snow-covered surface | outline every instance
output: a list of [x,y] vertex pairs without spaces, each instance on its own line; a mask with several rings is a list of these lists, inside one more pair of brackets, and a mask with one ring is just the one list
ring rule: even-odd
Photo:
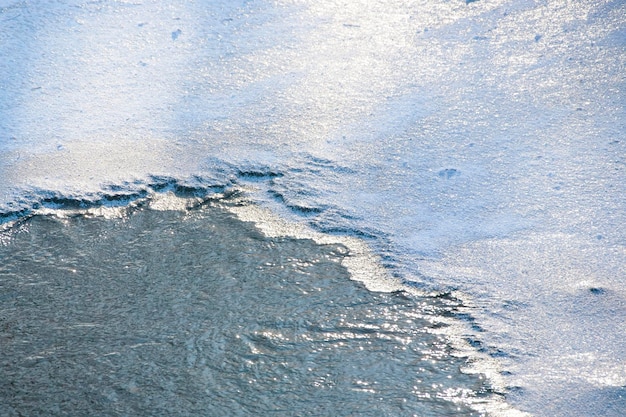
[[474,328],[467,333],[477,347],[500,361],[512,404],[537,416],[622,415],[626,410],[626,65],[626,3],[619,1],[360,1],[200,1],[196,2],[62,1],[48,3],[1,0],[0,13],[0,208],[7,213],[106,194],[133,194],[151,184],[172,181],[195,187],[246,186],[252,198],[288,219],[308,224],[321,232],[344,233],[365,238],[405,284],[422,290],[450,291],[465,300]]

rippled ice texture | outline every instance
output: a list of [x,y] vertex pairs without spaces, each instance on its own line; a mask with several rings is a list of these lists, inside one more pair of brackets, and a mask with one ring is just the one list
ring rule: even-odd
[[134,193],[156,178],[171,178],[197,186],[246,186],[254,198],[286,216],[332,233],[356,233],[365,237],[406,284],[429,290],[450,290],[464,300],[475,323],[467,337],[480,341],[480,348],[500,361],[514,404],[537,415],[624,415],[626,307],[626,142],[625,138],[626,4],[620,1],[368,1],[182,2],[68,1],[43,4],[2,0],[0,4],[0,193],[3,212],[24,210],[43,200],[55,205],[65,198],[97,198],[99,192]]
[[0,249],[0,370],[0,416],[101,415],[237,416],[241,415],[318,416],[399,416],[484,415],[467,406],[488,402],[493,393],[482,376],[460,373],[468,358],[455,356],[445,337],[444,316],[452,316],[459,303],[451,298],[414,297],[401,293],[373,293],[351,280],[341,262],[348,252],[342,245],[319,245],[310,240],[287,238],[266,238],[249,223],[243,223],[221,208],[206,206],[190,211],[139,210],[124,218],[34,216],[4,235],[4,244]]

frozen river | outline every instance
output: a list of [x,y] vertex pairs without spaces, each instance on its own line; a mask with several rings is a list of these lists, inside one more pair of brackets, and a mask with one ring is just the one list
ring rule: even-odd
[[[395,303],[378,299],[399,290],[438,305],[440,298],[454,300],[454,308],[434,314],[453,316],[442,353],[471,358],[472,371],[484,374],[499,398],[492,408],[463,404],[478,413],[548,416],[623,416],[626,412],[626,3],[620,1],[323,1],[78,1],[39,2],[0,0],[0,215],[7,229],[16,219],[80,208],[122,207],[170,190],[187,196],[226,199],[227,211],[264,227],[257,209],[288,223],[294,238],[310,237],[307,232],[337,239],[356,239],[368,246],[379,268],[350,267],[338,275],[366,283],[371,303]],[[24,249],[15,227],[3,233],[0,261],[0,282],[0,319],[19,313],[14,284],[28,278],[24,269],[8,262],[20,253],[38,254],[37,245]],[[405,396],[412,390],[398,382],[393,389]],[[15,371],[18,358],[1,362]],[[455,376],[467,390],[466,372]],[[75,236],[84,236],[82,226],[73,225]]]

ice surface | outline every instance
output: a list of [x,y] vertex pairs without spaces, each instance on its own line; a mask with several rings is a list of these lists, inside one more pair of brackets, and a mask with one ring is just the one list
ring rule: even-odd
[[158,196],[145,204],[106,218],[89,213],[81,216],[37,215],[23,221],[9,233],[0,234],[7,239],[0,252],[0,339],[2,343],[0,391],[0,414],[4,416],[35,415],[91,415],[254,416],[267,413],[278,416],[355,415],[364,416],[439,415],[478,416],[489,406],[505,406],[484,377],[462,372],[468,358],[456,354],[446,339],[446,318],[459,303],[449,297],[412,297],[402,292],[373,292],[351,280],[342,260],[354,256],[340,243],[318,244],[309,239],[263,236],[253,223],[238,221],[233,214],[210,202],[200,203],[188,210],[174,210],[175,204],[192,201]]
[[284,217],[313,226],[321,232],[359,236],[366,240],[404,284],[427,291],[451,291],[470,305],[467,338],[503,364],[512,403],[536,415],[624,415],[626,287],[626,105],[626,4],[618,1],[549,2],[533,1],[332,2],[332,1],[119,3],[98,3],[75,1],[35,6],[25,2],[0,2],[0,206],[4,212],[24,210],[45,199],[59,201],[65,197],[140,192],[171,180],[193,186],[244,189],[249,196]]

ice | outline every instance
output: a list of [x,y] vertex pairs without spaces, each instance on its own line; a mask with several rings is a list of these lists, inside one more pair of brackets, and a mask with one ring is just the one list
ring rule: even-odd
[[626,409],[621,392],[626,384],[624,341],[626,258],[626,123],[624,86],[626,6],[621,2],[437,1],[421,4],[402,1],[302,2],[175,2],[46,4],[35,8],[26,3],[4,2],[0,11],[0,201],[3,211],[18,210],[51,193],[57,196],[96,195],[114,184],[146,190],[156,177],[211,187],[235,187],[285,219],[309,225],[321,232],[359,236],[373,248],[401,283],[427,291],[451,292],[474,307],[467,312],[481,332],[467,322],[467,336],[503,365],[510,402],[536,415],[618,415]]

